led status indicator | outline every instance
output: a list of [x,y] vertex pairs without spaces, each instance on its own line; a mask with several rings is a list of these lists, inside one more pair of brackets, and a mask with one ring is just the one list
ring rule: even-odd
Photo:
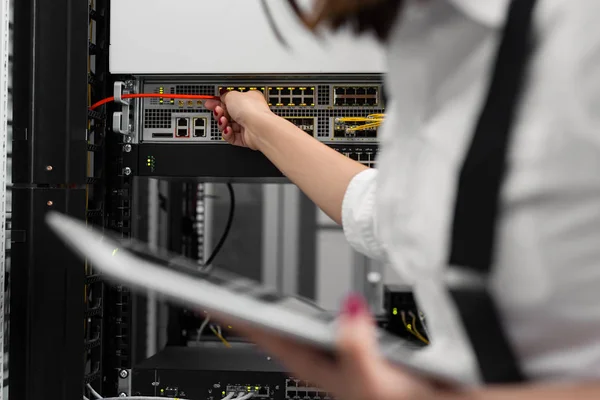
[[146,164],[148,168],[150,168],[151,171],[154,172],[156,164],[156,161],[154,156],[148,156],[146,160]]
[[398,310],[397,308],[393,308],[392,313],[394,315],[398,315]]

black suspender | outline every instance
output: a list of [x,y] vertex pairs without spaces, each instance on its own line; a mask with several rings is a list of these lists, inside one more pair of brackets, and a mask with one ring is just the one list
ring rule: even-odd
[[[479,276],[486,281],[493,263],[500,192],[504,177],[510,137],[532,47],[532,34],[533,16],[536,0],[512,0],[489,91],[469,150],[461,170],[456,200],[449,261],[449,265]],[[477,358],[483,380],[487,383],[505,383],[522,381],[524,377],[504,332],[494,301],[485,287],[474,288],[450,290]]]

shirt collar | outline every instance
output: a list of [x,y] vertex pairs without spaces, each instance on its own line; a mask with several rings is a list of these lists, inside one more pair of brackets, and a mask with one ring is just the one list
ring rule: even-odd
[[504,25],[510,4],[512,0],[449,0],[452,4],[462,12],[475,21],[494,28],[500,28]]

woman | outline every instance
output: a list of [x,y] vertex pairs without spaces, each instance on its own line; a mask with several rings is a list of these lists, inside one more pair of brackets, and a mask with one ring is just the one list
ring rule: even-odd
[[[341,357],[336,365],[305,347],[248,327],[242,329],[250,338],[280,358],[298,376],[335,393],[341,399],[600,399],[600,180],[600,135],[597,130],[596,107],[600,102],[600,32],[598,0],[356,0],[320,0],[311,17],[300,16],[310,29],[323,25],[338,27],[352,21],[359,31],[372,30],[386,43],[389,61],[387,120],[382,130],[378,170],[370,170],[323,145],[271,112],[262,94],[232,92],[208,103],[227,142],[262,152],[336,222],[342,224],[348,240],[359,252],[391,264],[406,281],[413,284],[418,302],[428,317],[431,346],[422,353],[423,361],[472,379],[473,386],[447,389],[388,365],[378,354],[372,321],[360,298],[350,297],[340,318],[339,349]],[[446,287],[450,277],[485,279],[477,296],[467,300]],[[467,308],[479,312],[478,318],[465,318]],[[494,361],[512,370],[494,371]],[[518,383],[522,374],[530,383]],[[513,383],[501,385],[483,385],[492,382]]]

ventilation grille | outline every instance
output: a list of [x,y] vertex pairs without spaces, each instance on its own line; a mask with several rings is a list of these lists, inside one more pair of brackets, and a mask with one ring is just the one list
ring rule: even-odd
[[164,109],[146,109],[144,115],[144,128],[163,129],[171,129],[171,119],[172,111]]
[[330,98],[330,86],[324,86],[319,86],[317,96],[318,94],[318,105],[326,106],[331,105]]
[[195,95],[212,95],[210,96],[216,95],[215,90],[216,92],[215,86],[197,85],[176,85],[174,94]]

